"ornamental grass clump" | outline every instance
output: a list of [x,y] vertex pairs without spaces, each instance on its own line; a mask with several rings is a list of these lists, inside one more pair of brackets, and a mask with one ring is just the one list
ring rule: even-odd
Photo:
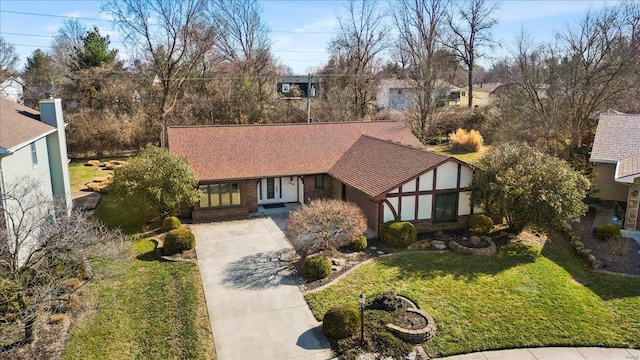
[[451,147],[451,150],[458,152],[479,152],[483,144],[483,137],[477,130],[473,130],[467,131],[459,127],[456,131],[449,134]]

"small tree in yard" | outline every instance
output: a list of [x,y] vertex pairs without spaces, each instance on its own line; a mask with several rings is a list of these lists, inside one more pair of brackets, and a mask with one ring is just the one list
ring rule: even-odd
[[78,212],[68,213],[51,199],[38,191],[40,184],[31,178],[17,178],[7,184],[2,193],[2,205],[0,212],[0,332],[5,332],[5,327],[16,326],[11,322],[18,321],[24,328],[24,338],[0,348],[0,354],[3,350],[33,342],[33,327],[37,318],[55,308],[59,311],[70,308],[70,303],[74,301],[77,289],[92,277],[89,260],[109,258],[119,253],[122,236],[117,232],[112,232],[93,220],[86,214]]
[[572,169],[568,163],[555,157],[540,152],[526,145],[505,144],[497,148],[480,159],[478,166],[481,170],[473,177],[471,201],[483,207],[486,212],[505,216],[510,227],[517,232],[530,225],[546,228],[563,225],[576,220],[586,212],[587,208],[583,201],[590,187],[588,179],[578,172]]
[[354,204],[338,200],[315,200],[310,203],[291,213],[287,222],[286,230],[288,238],[296,249],[302,251],[305,255],[333,248],[337,248],[351,244],[355,240],[367,230],[367,222],[360,208]]
[[115,170],[113,182],[110,186],[110,191],[122,199],[138,198],[146,202],[157,210],[162,218],[169,216],[183,202],[190,205],[198,201],[197,180],[187,161],[170,154],[166,149],[150,146],[143,149],[139,156],[133,158],[123,167]]

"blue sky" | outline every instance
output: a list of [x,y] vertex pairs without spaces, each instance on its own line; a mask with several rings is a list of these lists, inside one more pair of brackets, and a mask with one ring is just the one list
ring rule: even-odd
[[[335,34],[337,22],[336,15],[344,10],[344,2],[337,0],[265,0],[260,2],[264,11],[262,16],[272,30],[273,52],[281,62],[291,67],[296,73],[304,74],[326,63],[328,56],[326,49],[328,43]],[[127,58],[127,53],[119,35],[112,26],[108,14],[100,12],[101,1],[52,1],[0,0],[0,34],[7,41],[15,45],[21,59],[20,68],[27,57],[38,47],[47,50],[56,31],[67,17],[78,17],[88,27],[97,26],[103,35],[109,35],[112,42],[112,46],[119,49],[121,58]],[[493,37],[501,46],[494,51],[492,58],[497,58],[507,53],[509,46],[522,27],[540,41],[550,40],[555,32],[564,30],[567,24],[576,23],[589,7],[597,8],[607,4],[614,4],[614,1],[500,1],[500,8],[496,14],[500,23],[493,29]],[[383,0],[381,5],[385,7],[394,0]]]

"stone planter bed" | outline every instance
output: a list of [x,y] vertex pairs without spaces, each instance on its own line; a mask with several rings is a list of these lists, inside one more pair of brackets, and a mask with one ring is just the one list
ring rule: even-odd
[[454,252],[479,256],[488,256],[495,255],[497,251],[496,244],[491,238],[487,236],[483,236],[480,243],[477,247],[463,245],[458,242],[459,241],[453,240],[449,242],[449,246]]
[[432,317],[418,309],[414,303],[407,299],[401,296],[398,296],[406,306],[405,312],[410,313],[407,315],[420,317],[421,323],[425,324],[427,325],[417,329],[411,329],[399,326],[395,324],[387,324],[386,327],[397,336],[408,342],[416,344],[424,342],[434,337],[436,333],[435,323]]

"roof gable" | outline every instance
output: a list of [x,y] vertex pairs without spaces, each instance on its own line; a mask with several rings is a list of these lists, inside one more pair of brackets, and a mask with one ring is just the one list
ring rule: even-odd
[[0,98],[0,147],[6,150],[10,150],[39,138],[55,131],[55,128],[40,121],[40,112],[3,98]]
[[347,151],[327,173],[344,183],[361,191],[373,198],[377,197],[391,190],[433,168],[451,159],[452,158],[421,149],[362,135]]
[[382,122],[361,122],[294,124],[172,127],[168,128],[169,148],[172,153],[187,160],[200,180],[216,180],[273,177],[322,173],[327,173],[363,134],[420,148],[423,146],[402,122],[380,121]]
[[614,163],[619,160],[635,155],[640,154],[640,114],[616,114],[602,113],[600,117],[598,124],[592,149],[590,161],[595,162],[599,162]]

